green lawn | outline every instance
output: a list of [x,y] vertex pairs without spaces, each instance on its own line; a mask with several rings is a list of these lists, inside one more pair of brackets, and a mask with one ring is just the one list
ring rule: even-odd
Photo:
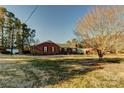
[[[15,60],[8,60],[0,61],[0,87],[46,87],[65,88],[81,88],[92,87],[90,88],[99,87],[124,87],[124,57],[123,55],[115,56],[106,56],[102,62],[98,62],[97,56],[88,55],[90,56],[76,55],[60,56],[62,55],[58,56],[51,56],[39,57],[41,56],[33,57],[12,57],[10,58]],[[17,60],[20,59],[22,60]]]

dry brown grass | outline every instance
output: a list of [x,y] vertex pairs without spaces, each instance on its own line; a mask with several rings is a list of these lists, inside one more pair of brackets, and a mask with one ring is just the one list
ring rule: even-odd
[[122,64],[117,64],[113,63],[109,64],[107,63],[103,65],[104,67],[103,69],[99,69],[91,72],[88,72],[88,73],[84,75],[80,75],[71,79],[64,81],[58,83],[54,85],[50,85],[49,87],[60,88],[112,88],[116,87],[115,88],[119,87],[123,88],[124,86],[124,64],[120,63]]
[[[11,60],[1,60],[0,63],[0,87],[46,87],[65,88],[89,88],[108,87],[124,87],[124,55],[116,55],[106,56],[103,62],[101,63],[95,63],[98,62],[97,56],[93,55],[84,56],[82,55],[69,55],[67,56],[61,55],[57,56],[38,56],[34,57],[32,56],[24,57],[18,56],[20,57],[6,57]],[[88,62],[94,63],[92,64],[88,65],[90,64]],[[1,56],[0,59],[3,59]]]

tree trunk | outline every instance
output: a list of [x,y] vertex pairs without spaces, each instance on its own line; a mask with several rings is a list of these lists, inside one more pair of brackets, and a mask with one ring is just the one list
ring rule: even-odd
[[13,49],[14,45],[13,47],[14,41],[14,30],[12,30],[12,34],[11,45],[11,55],[13,55]]
[[22,36],[22,45],[21,50],[23,55],[24,49],[24,31],[23,29]]
[[102,61],[103,60],[104,52],[102,50],[98,49],[97,48],[97,52],[99,57],[99,61]]
[[1,44],[2,48],[4,46],[3,43],[4,39],[3,41],[3,25],[2,28],[2,46]]

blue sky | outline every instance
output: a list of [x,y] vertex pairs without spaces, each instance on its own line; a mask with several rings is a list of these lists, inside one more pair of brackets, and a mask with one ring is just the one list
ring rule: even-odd
[[[37,7],[39,8],[36,11],[27,23],[27,25],[31,28],[36,30],[36,38],[37,38],[42,42],[49,40],[51,40],[58,43],[63,43],[70,39],[75,38],[74,32],[76,25],[77,20],[87,12],[91,7],[92,6],[81,5],[83,6],[58,6],[52,6],[42,5]],[[36,6],[27,5],[27,6],[22,5],[18,5],[16,6],[12,5],[10,6],[5,6],[3,7],[7,8],[9,12],[10,11],[14,13],[16,17],[18,17],[23,23],[26,20],[32,11]]]

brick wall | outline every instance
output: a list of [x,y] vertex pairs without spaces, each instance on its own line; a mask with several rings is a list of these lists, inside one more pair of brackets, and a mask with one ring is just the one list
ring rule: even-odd
[[[37,54],[41,54],[45,55],[46,53],[46,55],[55,54],[59,54],[60,50],[60,47],[57,45],[53,43],[49,43],[45,42],[45,43],[40,44],[34,47],[35,52],[37,52]],[[44,51],[44,47],[47,47],[47,52]],[[54,51],[52,51],[52,46],[54,49]]]

